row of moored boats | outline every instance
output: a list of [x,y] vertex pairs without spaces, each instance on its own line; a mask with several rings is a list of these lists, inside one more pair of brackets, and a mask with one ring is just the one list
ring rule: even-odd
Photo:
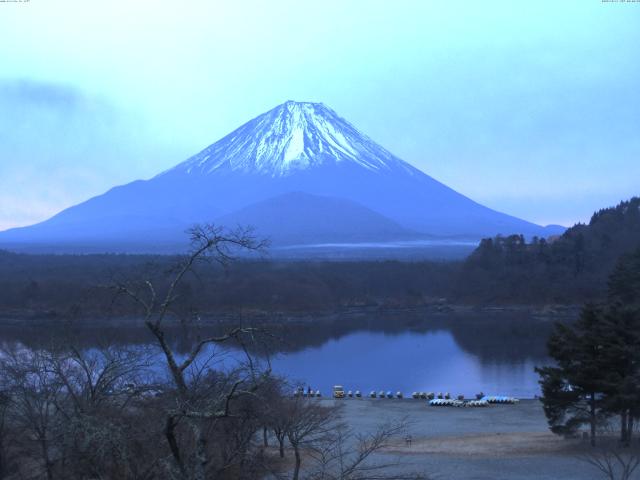
[[[481,392],[477,394],[475,399],[466,399],[462,394],[453,399],[449,393],[417,392],[413,392],[410,398],[428,400],[431,406],[475,407],[485,407],[491,404],[514,404],[520,402],[517,398],[506,396],[488,396]],[[339,399],[344,398],[360,398],[363,396],[360,390],[353,391],[349,390],[345,392],[344,388],[339,385],[333,386],[333,398]],[[372,390],[367,397],[372,398],[386,398],[390,399],[395,398],[400,399],[404,398],[403,393],[399,391],[395,392],[382,390],[378,391]],[[294,392],[294,397],[322,397],[321,391],[308,388],[298,387]]]

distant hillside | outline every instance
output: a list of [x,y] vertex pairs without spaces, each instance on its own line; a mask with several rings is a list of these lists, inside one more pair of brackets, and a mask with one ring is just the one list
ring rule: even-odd
[[578,224],[567,230],[563,235],[551,240],[535,238],[529,243],[520,235],[482,239],[479,246],[465,262],[457,291],[458,296],[465,298],[479,298],[492,302],[555,302],[564,303],[599,297],[606,291],[606,278],[620,257],[640,247],[640,197],[635,197],[614,207],[600,210],[593,215],[588,225]]
[[269,238],[274,245],[322,243],[327,242],[362,242],[373,238],[381,240],[396,240],[420,238],[419,234],[403,227],[396,222],[355,202],[340,198],[313,195],[300,192],[291,192],[252,204],[237,211],[217,219],[217,223],[223,225],[250,225],[263,236]]

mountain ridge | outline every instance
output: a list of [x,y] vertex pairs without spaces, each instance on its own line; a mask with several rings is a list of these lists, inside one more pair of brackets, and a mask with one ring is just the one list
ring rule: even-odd
[[[147,180],[138,180],[118,187],[62,211],[40,224],[0,232],[0,244],[50,245],[91,244],[99,239],[104,247],[123,252],[133,236],[144,240],[151,252],[172,242],[177,249],[184,248],[183,232],[192,224],[215,222],[243,209],[292,192],[352,202],[367,210],[366,217],[379,223],[378,227],[368,224],[367,229],[372,235],[367,241],[378,241],[388,238],[377,234],[386,230],[387,221],[395,222],[405,232],[415,232],[426,237],[448,237],[476,239],[491,235],[519,233],[528,236],[545,236],[562,232],[561,228],[546,228],[488,208],[459,193],[395,156],[362,133],[324,104],[288,101],[256,117],[191,157]],[[341,240],[345,236],[325,225],[324,241]],[[288,218],[284,217],[264,228],[274,233]],[[325,208],[332,209],[331,202],[324,200]],[[280,235],[276,235],[284,243],[290,243]]]

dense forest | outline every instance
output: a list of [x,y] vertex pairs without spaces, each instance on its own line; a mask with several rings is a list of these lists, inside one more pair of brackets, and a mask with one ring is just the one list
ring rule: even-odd
[[[433,303],[450,291],[458,265],[442,263],[366,262],[299,262],[237,261],[227,268],[211,264],[199,265],[181,286],[179,293],[180,303],[205,312],[251,313],[280,311],[289,312],[307,312],[330,311],[342,308],[369,306],[403,306]],[[68,256],[43,256],[5,253],[0,254],[0,310],[6,313],[19,312],[40,318],[118,314],[128,314],[126,302],[114,301],[114,292],[110,287],[125,279],[160,279],[179,261],[178,257],[110,255]]]
[[531,242],[526,242],[523,236],[517,235],[482,240],[479,246],[464,263],[457,282],[456,297],[468,301],[479,300],[490,303],[514,302],[519,303],[578,303],[589,300],[599,300],[606,288],[607,277],[620,257],[640,247],[640,198],[635,197],[614,207],[603,209],[595,213],[588,224],[578,224],[569,229],[560,237],[548,239],[533,238]]
[[[203,312],[217,313],[324,312],[356,307],[388,308],[451,304],[493,305],[514,304],[578,304],[588,300],[599,300],[606,290],[606,280],[620,256],[640,247],[640,198],[635,198],[596,212],[589,223],[575,225],[558,238],[525,240],[521,235],[483,239],[476,250],[464,262],[338,261],[306,261],[244,260],[235,262],[227,268],[212,264],[199,265],[181,286],[179,293],[180,303]],[[134,313],[128,303],[114,300],[113,286],[123,279],[161,279],[179,261],[179,257],[132,255],[29,255],[0,251],[0,312],[4,317],[27,316],[42,318],[94,317]]]

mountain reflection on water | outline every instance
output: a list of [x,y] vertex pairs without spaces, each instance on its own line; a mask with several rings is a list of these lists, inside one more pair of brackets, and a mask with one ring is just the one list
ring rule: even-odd
[[[268,354],[275,373],[287,376],[293,382],[311,386],[329,395],[332,384],[343,384],[346,389],[402,391],[407,395],[414,391],[448,392],[470,396],[478,392],[530,397],[540,393],[534,367],[548,363],[545,344],[553,322],[539,320],[527,315],[510,313],[456,315],[452,314],[428,315],[413,312],[404,314],[347,315],[318,320],[311,318],[293,323],[273,322],[263,327],[268,333],[258,344],[250,347],[259,357]],[[141,326],[87,326],[85,322],[83,326],[67,325],[63,328],[48,325],[32,326],[17,325],[0,327],[0,335],[5,346],[18,342],[32,348],[44,347],[52,343],[69,342],[81,348],[90,348],[104,344],[145,345],[150,344],[150,334]],[[185,352],[195,339],[193,328],[172,327],[170,332],[176,340],[176,349]],[[224,348],[232,362],[239,357],[239,351],[231,345]],[[224,326],[202,328],[200,334],[224,331]]]

